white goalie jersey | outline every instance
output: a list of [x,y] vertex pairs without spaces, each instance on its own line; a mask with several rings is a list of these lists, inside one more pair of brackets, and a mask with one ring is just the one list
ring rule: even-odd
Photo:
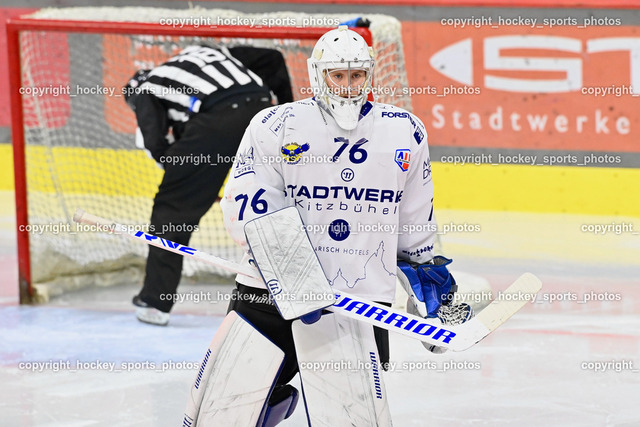
[[[299,212],[326,276],[333,288],[375,301],[392,303],[395,296],[396,258],[423,263],[433,259],[432,251],[437,229],[433,213],[433,187],[426,131],[421,121],[411,113],[390,105],[366,102],[358,125],[352,132],[341,129],[332,117],[320,108],[312,98],[265,109],[254,117],[242,140],[221,201],[225,224],[233,239],[247,250],[243,227],[246,222],[259,216],[290,206],[295,206]],[[236,281],[249,286],[265,288],[263,282],[240,274]],[[248,254],[242,262],[249,262]]]

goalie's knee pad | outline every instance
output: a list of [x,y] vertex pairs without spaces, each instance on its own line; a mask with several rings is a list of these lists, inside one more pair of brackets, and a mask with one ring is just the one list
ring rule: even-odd
[[273,391],[257,425],[259,427],[271,427],[275,426],[285,419],[289,418],[295,409],[298,401],[299,395],[298,390],[287,383],[286,385],[275,388]]

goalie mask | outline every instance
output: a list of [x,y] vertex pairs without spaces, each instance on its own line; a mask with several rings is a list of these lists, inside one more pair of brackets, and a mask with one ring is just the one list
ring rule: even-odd
[[344,26],[328,32],[319,39],[315,46],[311,56],[307,61],[311,88],[319,104],[332,115],[340,127],[346,130],[352,130],[357,126],[361,109],[366,101],[371,90],[371,84],[374,66],[373,50],[360,35]]

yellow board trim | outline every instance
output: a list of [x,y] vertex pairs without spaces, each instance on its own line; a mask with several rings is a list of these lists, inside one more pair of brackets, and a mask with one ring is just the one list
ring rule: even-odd
[[[599,215],[640,216],[640,169],[580,167],[472,164],[456,165],[433,161],[432,168],[436,193],[434,202],[437,209],[507,211],[592,214]],[[93,149],[74,147],[58,147],[51,149],[33,146],[28,148],[28,165],[30,191],[53,192],[57,185],[69,193],[97,192],[102,195],[154,197],[163,172],[140,150]],[[7,144],[0,144],[0,190],[14,190],[12,148]],[[50,176],[53,169],[57,174],[58,180],[54,183]]]
[[[142,150],[118,150],[102,148],[97,149],[77,147],[55,147],[50,149],[42,146],[28,146],[26,153],[29,192],[55,193],[57,187],[62,192],[68,194],[84,194],[91,193],[110,196],[133,196],[153,198],[158,188],[163,172]],[[14,190],[11,147],[2,145],[0,153],[0,163],[3,173],[0,183],[0,188]],[[7,169],[11,170],[11,176],[4,176]]]
[[577,167],[473,164],[457,165],[434,162],[431,167],[434,178],[435,194],[434,204],[437,209],[483,210],[559,213],[575,213],[605,215],[640,216],[640,170],[628,168],[611,168]]
[[13,158],[13,152],[11,144],[0,144],[0,191],[14,191],[14,181]]

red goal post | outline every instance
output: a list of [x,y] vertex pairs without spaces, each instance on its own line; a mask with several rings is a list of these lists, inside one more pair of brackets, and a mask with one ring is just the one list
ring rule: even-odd
[[[162,174],[152,160],[134,146],[135,118],[118,92],[137,68],[149,68],[163,62],[186,45],[210,38],[225,44],[252,44],[280,49],[285,56],[294,87],[294,99],[308,98],[306,60],[316,40],[330,28],[299,25],[305,21],[333,20],[340,23],[355,17],[350,16],[285,13],[253,15],[218,9],[177,10],[146,8],[89,8],[47,9],[35,14],[10,20],[7,25],[18,244],[20,302],[46,301],[50,297],[79,287],[140,282],[147,248],[89,230],[81,230],[71,219],[77,207],[141,229],[149,221],[152,199]],[[399,22],[390,16],[373,15],[371,29],[355,28],[377,52],[376,85],[407,87]],[[192,240],[193,245],[225,258],[238,260],[240,252],[225,234],[217,205],[204,217]],[[239,17],[275,18],[295,24],[289,26],[168,25],[158,17],[192,16],[227,17],[234,13]],[[199,278],[221,273],[202,265],[185,263],[184,275]],[[376,100],[411,109],[410,100],[405,96],[387,97],[380,95]]]

